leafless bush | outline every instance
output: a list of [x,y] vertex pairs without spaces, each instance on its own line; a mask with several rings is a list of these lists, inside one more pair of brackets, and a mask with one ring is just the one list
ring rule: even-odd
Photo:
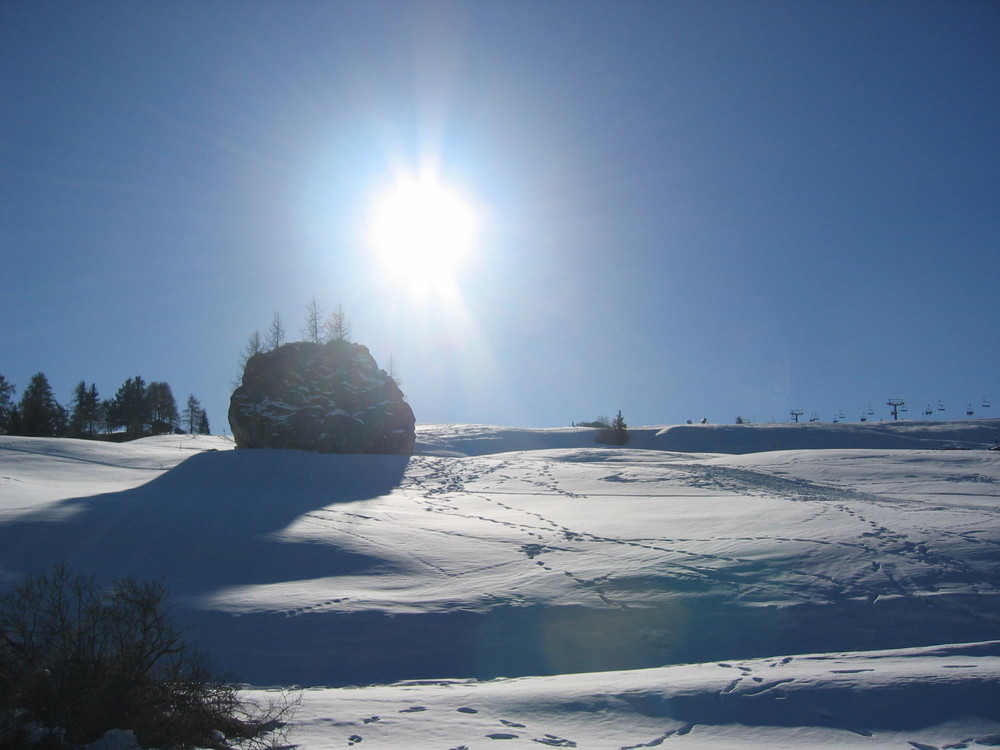
[[16,588],[0,595],[0,747],[23,745],[27,727],[33,723],[63,730],[47,740],[50,747],[94,742],[111,729],[131,729],[142,746],[150,748],[229,747],[272,748],[295,701],[285,700],[274,705],[258,706],[242,698],[235,684],[213,677],[204,655],[186,646],[165,615],[166,588],[160,583],[141,582],[130,577],[115,582],[105,590],[97,586],[93,578],[69,573],[63,565],[50,572],[29,576]]

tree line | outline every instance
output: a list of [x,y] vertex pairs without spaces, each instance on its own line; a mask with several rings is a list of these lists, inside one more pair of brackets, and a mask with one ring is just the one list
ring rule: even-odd
[[147,382],[139,375],[125,380],[112,398],[102,399],[95,384],[82,381],[75,387],[68,407],[59,404],[44,372],[34,374],[19,400],[15,400],[16,387],[0,374],[0,434],[40,437],[100,438],[114,435],[130,439],[151,435],[175,433],[210,434],[208,417],[199,400],[192,394],[188,397],[185,409],[180,413],[168,382]]

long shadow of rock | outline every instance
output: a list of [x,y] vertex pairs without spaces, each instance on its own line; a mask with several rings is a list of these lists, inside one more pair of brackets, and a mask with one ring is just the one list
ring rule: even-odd
[[300,516],[327,506],[364,500],[387,494],[400,484],[409,459],[403,456],[314,454],[294,451],[251,450],[199,453],[151,482],[132,490],[67,500],[50,510],[0,525],[0,569],[12,573],[37,571],[63,561],[73,570],[106,579],[135,574],[145,578],[162,577],[173,593],[200,593],[231,586],[272,583],[357,572],[375,566],[380,561],[327,544],[278,541],[272,537]]

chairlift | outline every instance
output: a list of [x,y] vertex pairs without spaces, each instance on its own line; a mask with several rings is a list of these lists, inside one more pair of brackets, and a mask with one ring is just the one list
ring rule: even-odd
[[867,422],[867,415],[866,413],[862,413],[860,417],[860,422]]
[[982,408],[990,408],[990,403],[984,395],[982,403]]
[[928,404],[924,412],[923,411],[924,416],[928,417],[932,416],[933,412],[932,408],[930,404]]
[[871,406],[869,404],[867,413],[869,416],[873,416],[875,413]]
[[938,411],[945,411],[946,409],[942,401],[939,400],[938,407],[937,406]]
[[971,416],[970,417],[974,415],[974,412],[971,403],[968,406],[967,413],[966,411],[967,416]]
[[811,416],[809,421],[812,423],[818,422],[819,421],[819,417],[817,413],[813,412]]

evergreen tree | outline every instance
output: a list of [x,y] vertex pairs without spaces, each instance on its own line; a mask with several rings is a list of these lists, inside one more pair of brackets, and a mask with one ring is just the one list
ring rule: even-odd
[[123,427],[128,434],[137,437],[142,435],[152,422],[151,414],[145,381],[139,376],[126,380],[116,393],[112,400],[109,415],[109,422],[113,429]]
[[15,392],[15,387],[2,375],[0,375],[0,434],[5,434],[10,433],[16,410],[16,406],[13,400],[13,396]]
[[600,431],[597,438],[598,443],[613,445],[624,445],[628,443],[630,439],[627,425],[620,410],[617,415],[611,422],[610,425]]
[[25,436],[46,437],[55,437],[64,433],[66,426],[66,410],[58,404],[44,373],[39,372],[34,375],[22,395],[20,406],[20,425],[18,433]]
[[101,403],[101,413],[104,420],[105,428],[105,432],[109,434],[113,432],[116,427],[116,414],[117,408],[114,399],[104,399]]
[[207,414],[203,408],[200,412],[197,429],[198,434],[206,435],[211,434]]
[[88,388],[83,380],[75,388],[71,408],[68,431],[71,436],[78,437],[91,437],[97,433],[103,418],[102,406],[95,383]]
[[266,342],[268,351],[272,351],[280,347],[285,341],[286,332],[279,313],[275,311],[271,325],[267,333]]
[[151,424],[151,429],[154,434],[171,433],[177,426],[179,418],[176,402],[169,385],[165,382],[151,382],[147,389],[147,398]]
[[[200,402],[192,393],[188,398],[186,407],[182,415],[182,424],[186,429],[189,434],[195,434],[198,430],[204,413],[201,407]],[[205,424],[207,428],[207,417],[205,417]]]
[[351,326],[342,305],[338,304],[334,310],[329,315],[323,325],[323,342],[338,341],[348,341],[351,334]]

